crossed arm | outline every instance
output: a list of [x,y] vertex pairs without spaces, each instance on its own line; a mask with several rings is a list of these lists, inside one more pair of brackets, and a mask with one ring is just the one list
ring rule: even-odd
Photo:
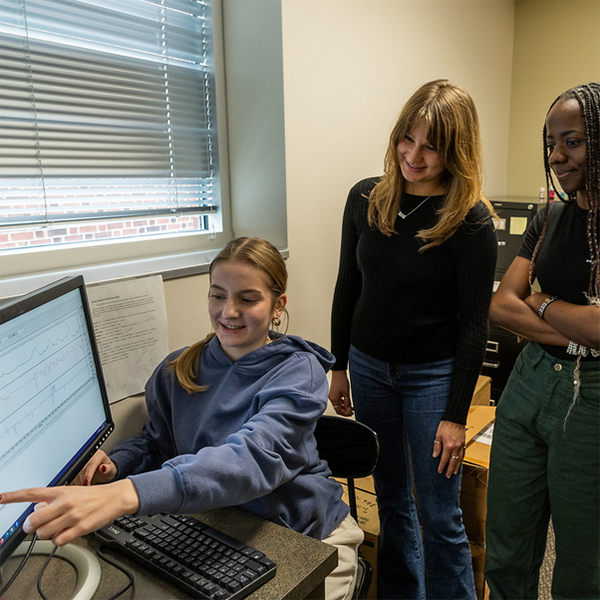
[[492,300],[490,311],[490,321],[522,337],[539,343],[566,347],[570,340],[592,349],[600,349],[600,306],[577,305],[559,299],[547,306],[543,320],[538,315],[539,308],[549,294],[545,291],[530,294],[529,276],[530,260],[518,256],[510,266]]

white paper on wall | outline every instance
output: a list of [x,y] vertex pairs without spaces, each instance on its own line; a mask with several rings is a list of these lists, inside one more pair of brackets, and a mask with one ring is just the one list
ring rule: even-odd
[[162,277],[157,275],[89,285],[87,290],[100,357],[111,403],[144,391],[144,385],[156,366],[163,360],[168,352],[167,326],[166,309]]

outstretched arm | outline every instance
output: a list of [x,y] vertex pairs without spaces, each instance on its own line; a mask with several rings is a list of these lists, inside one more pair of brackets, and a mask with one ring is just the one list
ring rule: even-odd
[[0,505],[19,502],[37,503],[36,510],[24,521],[24,529],[26,533],[36,532],[41,539],[51,539],[55,545],[62,546],[81,536],[97,530],[108,524],[121,515],[137,513],[139,506],[139,499],[135,488],[131,480],[126,479],[104,485],[87,487],[81,486],[60,486],[49,488],[34,488],[2,493],[0,497]]

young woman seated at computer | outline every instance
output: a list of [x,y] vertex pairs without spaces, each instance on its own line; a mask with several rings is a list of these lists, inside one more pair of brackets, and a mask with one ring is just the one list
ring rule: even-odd
[[197,513],[213,508],[232,505],[338,547],[339,566],[326,580],[327,599],[349,598],[354,587],[358,547],[364,536],[341,499],[342,487],[329,477],[328,465],[319,458],[313,433],[316,422],[326,408],[328,389],[326,373],[335,361],[329,351],[300,338],[271,331],[271,325],[278,326],[286,305],[287,268],[277,248],[258,238],[239,238],[229,243],[211,263],[208,308],[214,332],[189,348],[172,353],[158,366],[145,387],[149,418],[140,436],[124,440],[108,456],[100,450],[82,471],[75,486],[31,489],[2,493],[0,502],[38,502],[35,512],[28,517],[25,529],[62,546],[75,538],[101,528],[123,514]]

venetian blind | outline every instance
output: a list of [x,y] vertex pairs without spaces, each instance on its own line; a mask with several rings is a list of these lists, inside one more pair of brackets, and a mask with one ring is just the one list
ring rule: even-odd
[[210,0],[0,0],[0,227],[7,227],[128,216],[215,212],[218,203],[213,184],[218,176],[211,11]]

